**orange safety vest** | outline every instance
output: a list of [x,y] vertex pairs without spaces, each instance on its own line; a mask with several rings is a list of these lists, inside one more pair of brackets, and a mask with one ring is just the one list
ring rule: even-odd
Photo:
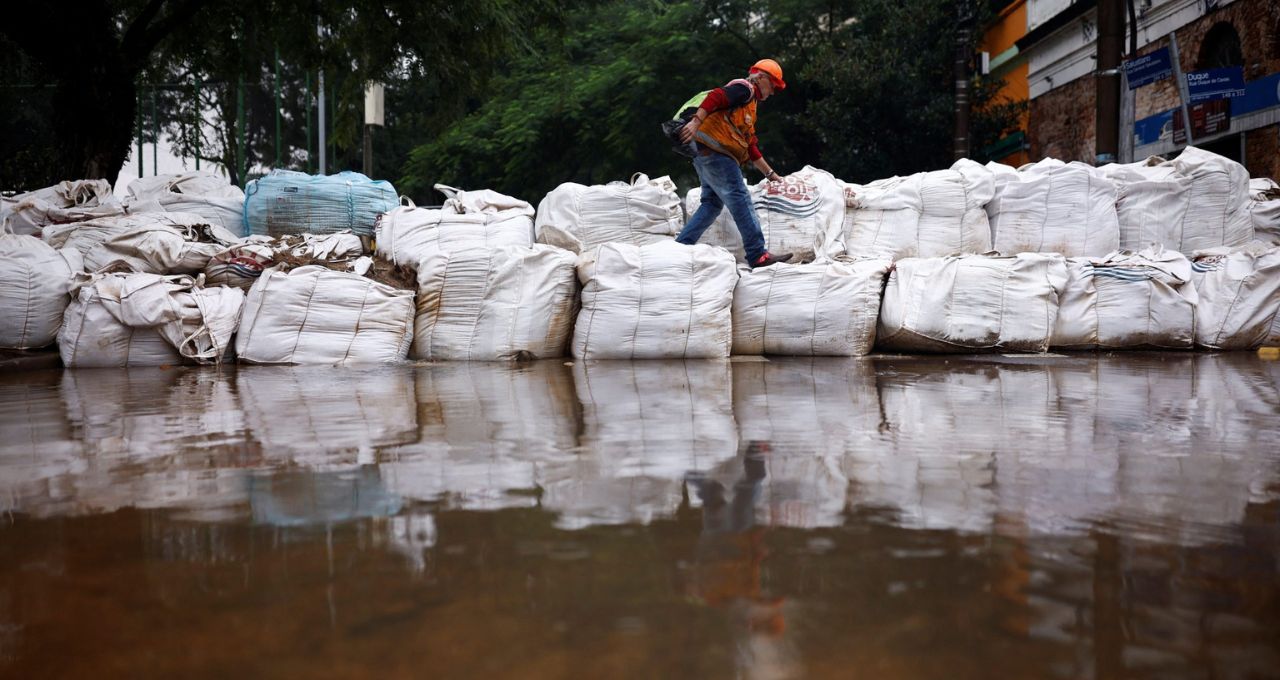
[[700,127],[695,138],[698,143],[735,159],[742,165],[748,162],[750,141],[755,135],[755,128],[757,101],[755,85],[746,79],[736,79],[724,85],[746,84],[751,92],[751,98],[748,103],[734,108],[717,111],[708,115]]

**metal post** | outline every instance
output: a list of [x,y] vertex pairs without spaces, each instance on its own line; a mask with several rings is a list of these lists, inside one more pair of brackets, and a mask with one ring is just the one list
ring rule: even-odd
[[1193,142],[1192,128],[1188,105],[1189,94],[1185,78],[1181,66],[1179,45],[1175,31],[1170,33],[1170,46],[1172,67],[1178,88],[1180,100],[1180,107],[1184,128],[1186,146],[1191,146]]
[[373,177],[373,158],[372,145],[373,125],[365,124],[363,127],[363,172],[366,176]]
[[237,156],[236,161],[241,189],[246,185],[247,163],[247,156],[245,146],[245,132],[244,79],[242,74],[238,77],[237,94]]
[[955,39],[953,69],[955,91],[954,100],[954,127],[953,142],[954,158],[959,159],[968,157],[970,149],[969,134],[970,102],[970,82],[969,69],[971,20],[968,0],[963,0],[957,4],[958,24]]
[[280,66],[279,51],[277,46],[274,52],[274,93],[275,115],[275,154],[274,167],[279,168],[281,164],[281,99],[280,76]]
[[323,68],[318,73],[318,136],[317,140],[318,144],[318,167],[317,174],[322,175],[326,174],[327,161],[326,154],[326,108],[324,74]]
[[138,152],[137,156],[138,168],[138,177],[141,178],[144,173],[144,138],[143,107],[141,97],[141,84],[137,89],[137,140]]
[[194,139],[195,157],[195,167],[198,172],[201,166],[201,147],[202,125],[203,120],[202,113],[201,93],[202,85],[201,79],[197,76],[195,84],[195,135]]
[[335,81],[331,88],[331,96],[330,125],[331,127],[329,136],[330,144],[330,156],[333,160],[333,167],[337,169],[336,139],[333,133],[336,129],[337,99],[336,77]]
[[1096,47],[1095,110],[1095,166],[1115,162],[1119,149],[1118,129],[1120,112],[1119,69],[1123,36],[1123,18],[1121,0],[1100,0],[1097,6],[1098,35]]
[[1119,163],[1130,163],[1134,161],[1134,134],[1135,112],[1135,93],[1128,88],[1127,76],[1121,68],[1121,96],[1119,142]]
[[307,172],[311,172],[313,168],[313,158],[311,142],[312,140],[312,111],[311,88],[311,74],[309,68],[305,75],[304,90],[305,126],[307,158],[305,168]]
[[153,176],[158,174],[158,149],[159,131],[157,109],[157,101],[156,88],[153,84],[151,96],[151,109],[153,136]]

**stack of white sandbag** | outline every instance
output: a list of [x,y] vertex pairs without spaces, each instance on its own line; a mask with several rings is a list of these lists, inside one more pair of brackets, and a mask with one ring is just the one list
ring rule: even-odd
[[533,218],[536,210],[528,202],[489,190],[465,191],[439,184],[434,187],[449,198],[440,209],[417,208],[410,200],[402,199],[409,204],[399,206],[380,216],[376,228],[376,254],[397,264],[413,266],[423,257],[442,251],[470,247],[495,248],[533,245]]
[[[796,262],[836,256],[841,252],[840,231],[845,209],[845,191],[843,183],[827,172],[810,166],[806,166],[774,183],[763,180],[747,188],[769,252],[777,254],[792,253]],[[698,242],[726,248],[741,261],[745,261],[745,252],[740,232],[728,208],[724,207]],[[701,207],[701,188],[690,190],[686,197],[686,211],[690,220]]]
[[244,232],[244,192],[238,187],[230,183],[228,178],[204,171],[193,171],[184,173],[160,175],[135,179],[128,186],[128,195],[123,203],[132,212],[145,212],[157,209],[165,211],[199,215],[209,223],[238,234]]
[[1172,166],[1158,161],[1143,161],[1129,164],[1109,164],[1098,169],[1102,174],[1112,180],[1117,189],[1117,211],[1120,235],[1119,249],[1137,251],[1154,246],[1172,250],[1180,250],[1182,232],[1189,204],[1192,180]]
[[983,253],[992,249],[991,230],[985,207],[995,193],[995,175],[991,170],[968,159],[960,159],[950,169],[879,180],[865,185],[845,184],[846,206],[841,230],[842,250],[850,256],[886,257],[896,259],[911,257],[938,257],[963,253]]
[[276,264],[279,259],[288,258],[309,263],[325,263],[329,265],[345,265],[347,269],[354,269],[364,252],[362,240],[350,230],[328,234],[298,234],[274,238],[255,234],[220,251],[211,258],[204,270],[207,284],[233,286],[247,291],[266,269]]
[[1157,348],[1164,349],[1190,349],[1195,343],[1195,313],[1197,298],[1191,279],[1191,262],[1180,253],[1157,247],[1137,253],[1122,251],[1100,258],[1071,258],[1067,260],[1067,283],[1060,299],[1052,346],[1073,349]]
[[221,361],[237,328],[244,296],[241,290],[221,286],[204,288],[199,280],[184,275],[166,276],[148,273],[113,273],[83,276],[77,281],[74,299],[66,309],[62,326],[58,333],[59,350],[64,364],[69,367],[111,367],[168,365],[192,361],[200,363],[216,363]]
[[[1007,256],[1027,252],[1058,253],[1067,257],[1102,257],[1120,248],[1115,184],[1095,168],[1080,162],[1065,163],[1055,159],[1047,158],[1019,169],[1015,178],[1004,168],[996,168],[995,194],[987,204],[994,249]],[[1000,165],[989,162],[988,167]]]
[[429,360],[506,360],[557,357],[564,355],[577,306],[576,255],[560,248],[541,244],[531,246],[471,247],[435,251],[417,261],[418,289],[412,358]]
[[1254,242],[1239,248],[1215,248],[1199,252],[1192,259],[1192,277],[1199,299],[1196,314],[1196,344],[1201,347],[1220,350],[1250,349],[1266,343],[1280,343],[1280,247]]
[[1255,239],[1264,243],[1275,244],[1280,244],[1280,188],[1273,179],[1259,178],[1250,180],[1250,199],[1249,210]]
[[779,264],[759,269],[742,271],[733,295],[733,353],[740,355],[858,356],[868,354],[873,347],[884,281],[892,263],[886,258],[804,264]]
[[74,265],[68,262],[61,253],[34,236],[7,233],[0,226],[0,348],[13,349],[29,349],[43,347],[53,342],[61,325],[64,311],[68,305]]
[[732,343],[732,299],[739,276],[733,256],[723,249],[702,244],[687,246],[667,240],[648,245],[606,244],[584,253],[578,260],[578,276],[583,285],[580,310],[574,330],[573,355],[581,359],[718,358],[729,357]]
[[40,235],[44,227],[51,224],[59,224],[89,220],[98,217],[123,214],[124,208],[114,196],[110,184],[105,180],[86,180],[64,181],[54,186],[5,198],[0,198],[0,225],[8,223],[13,233],[25,235]]
[[608,243],[643,245],[669,239],[678,234],[683,225],[680,201],[674,182],[667,176],[652,179],[641,173],[636,173],[629,183],[613,182],[605,185],[587,186],[571,182],[562,184],[545,196],[536,210],[535,233],[537,242],[558,246],[579,254],[597,245]]
[[1190,178],[1191,184],[1188,195],[1188,208],[1178,236],[1180,243],[1166,245],[1186,254],[1212,248],[1241,246],[1253,239],[1253,226],[1250,218],[1249,173],[1241,164],[1219,155],[1189,146],[1176,158],[1163,164]]
[[285,272],[274,268],[264,271],[250,289],[236,340],[236,352],[243,362],[271,364],[298,364],[397,361],[406,358],[413,336],[414,296],[412,291],[396,289],[351,272],[336,271],[319,265],[309,265]]
[[990,349],[1043,352],[1050,346],[1061,295],[1067,283],[1066,260],[1058,254],[1021,253],[1010,257],[969,255],[940,258],[910,258],[898,261],[889,279],[880,311],[877,347],[899,351],[949,352],[959,349]]

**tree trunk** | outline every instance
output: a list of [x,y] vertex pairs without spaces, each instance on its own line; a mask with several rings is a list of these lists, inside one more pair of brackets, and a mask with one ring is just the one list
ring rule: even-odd
[[122,166],[129,155],[135,120],[136,93],[135,74],[124,67],[117,55],[102,54],[100,60],[60,73],[53,100],[55,130],[64,174],[67,179],[106,179],[114,184]]

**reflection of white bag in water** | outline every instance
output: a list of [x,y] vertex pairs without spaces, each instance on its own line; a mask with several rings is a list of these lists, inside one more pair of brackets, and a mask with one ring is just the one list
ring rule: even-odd
[[72,282],[72,267],[61,253],[34,236],[5,233],[0,227],[0,348],[23,349],[43,347],[53,342],[61,325],[64,311],[70,301],[69,293]]
[[991,231],[985,207],[994,194],[994,176],[991,170],[967,159],[960,159],[950,169],[878,180],[865,185],[845,184],[845,207],[840,236],[844,253],[856,257],[885,257],[895,259],[910,257],[937,257],[961,253],[982,253],[991,250]]
[[243,215],[244,193],[240,188],[230,183],[228,178],[204,171],[195,171],[185,173],[160,175],[135,179],[128,186],[128,197],[125,202],[131,212],[147,210],[149,206],[157,206],[167,212],[179,212],[199,215],[210,224],[226,229],[238,235],[244,230]]
[[413,335],[414,293],[381,284],[353,273],[335,271],[314,264],[286,272],[267,270],[250,289],[236,342],[237,355],[241,360],[252,363],[302,364],[355,362],[393,362],[406,358]]
[[43,228],[49,225],[75,222],[93,219],[97,217],[122,214],[124,209],[112,194],[111,186],[105,179],[64,181],[57,185],[9,197],[0,197],[0,226],[7,224],[15,234],[40,236]]
[[1105,256],[1119,248],[1119,225],[1116,207],[1116,188],[1113,182],[1091,166],[1079,162],[1065,163],[1055,159],[1047,158],[1039,162],[1019,169],[1017,178],[997,179],[995,193],[987,207],[995,250],[1006,255],[1028,252],[1058,253],[1068,257]]
[[733,258],[724,250],[706,245],[685,246],[670,240],[641,247],[624,244],[605,244],[583,254],[578,261],[578,276],[583,285],[581,297],[582,307],[575,326],[572,355],[584,359],[691,358],[729,357],[732,339],[732,296],[739,276]]
[[402,367],[350,367],[340,371],[318,366],[278,367],[242,367],[236,370],[236,387],[246,415],[250,437],[262,445],[263,454],[272,462],[293,462],[317,468],[350,465],[359,462],[372,462],[372,451],[381,447],[411,443],[418,439],[413,371]]
[[537,506],[538,470],[577,458],[578,407],[570,371],[562,362],[536,362],[519,367],[483,362],[454,362],[429,364],[415,369],[419,431],[418,441],[392,450],[389,463],[382,466],[389,487],[402,497],[428,501],[446,500],[452,508],[485,509]]
[[574,370],[577,392],[584,413],[580,452],[574,459],[547,467],[541,481],[543,506],[560,514],[559,526],[574,528],[604,523],[640,522],[671,515],[680,503],[684,476],[691,472],[706,472],[737,454],[737,435],[732,412],[731,368],[728,362],[617,362],[575,363]]
[[438,252],[470,247],[491,248],[533,245],[533,219],[535,211],[529,203],[491,190],[463,191],[437,184],[435,188],[449,197],[441,209],[418,208],[412,204],[397,207],[380,216],[376,229],[376,247],[379,255],[398,264],[414,266],[422,258]]
[[881,308],[877,345],[892,350],[947,352],[965,349],[990,349],[1042,352],[1048,349],[1058,311],[1059,299],[1067,280],[1066,261],[1057,254],[1022,253],[1014,257],[995,257],[974,255],[940,258],[910,258],[898,261],[889,278]]
[[243,291],[226,287],[202,288],[190,276],[165,276],[143,273],[93,275],[81,283],[65,315],[58,337],[59,350],[64,364],[69,367],[150,366],[182,363],[184,359],[204,363],[216,363],[224,356],[236,329],[244,297]]
[[1139,253],[1117,252],[1103,258],[1072,258],[1067,260],[1067,283],[1061,296],[1052,344],[1056,347],[1083,349],[1104,348],[1191,348],[1194,343],[1196,293],[1191,283],[1191,263],[1179,253],[1158,248]]
[[[807,166],[775,182],[761,181],[747,188],[769,252],[777,254],[790,253],[796,255],[796,262],[837,255],[840,250],[840,228],[845,208],[844,189],[840,181],[823,170]],[[739,229],[728,209],[724,208],[698,242],[727,248],[742,262],[746,255]],[[686,211],[690,220],[701,206],[701,188],[695,188],[686,195]]]
[[439,360],[507,360],[564,356],[577,305],[576,256],[568,251],[540,244],[535,246],[509,246],[496,249],[470,248],[435,252],[414,263],[418,271],[418,291],[412,355],[414,359]]
[[783,264],[742,272],[734,293],[733,304],[733,354],[819,355],[852,356],[868,354],[872,349],[884,280],[891,264],[889,260],[860,260],[799,265]]
[[1280,247],[1254,243],[1241,248],[1217,248],[1197,253],[1193,260],[1193,280],[1199,299],[1196,314],[1196,345],[1212,349],[1250,349],[1267,342],[1280,344]]
[[535,226],[536,242],[557,246],[579,254],[605,242],[644,245],[666,240],[678,234],[682,226],[680,201],[675,184],[668,176],[652,179],[638,172],[629,183],[613,182],[605,185],[587,186],[575,183],[565,183],[550,192],[538,205]]

